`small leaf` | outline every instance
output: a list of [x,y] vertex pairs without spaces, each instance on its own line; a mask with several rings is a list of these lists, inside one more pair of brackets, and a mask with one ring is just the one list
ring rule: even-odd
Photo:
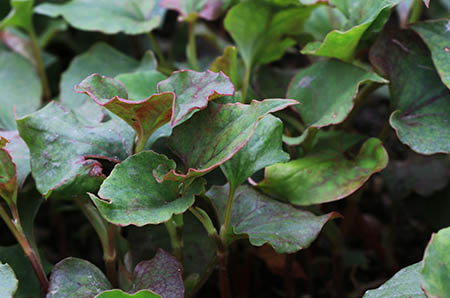
[[276,163],[289,161],[289,155],[282,150],[282,130],[283,126],[281,121],[270,114],[259,122],[255,132],[248,143],[229,160],[220,167],[232,187],[235,188],[244,182],[249,177],[259,170]]
[[301,100],[300,104],[293,107],[301,116],[303,121],[308,128],[304,133],[305,137],[311,127],[318,128],[341,123],[345,120],[353,108],[355,99],[357,95],[360,85],[366,82],[374,82],[383,83],[387,81],[375,74],[353,65],[332,59],[315,62],[312,66],[300,71],[293,79],[287,92],[287,97]]
[[34,0],[9,0],[12,8],[10,12],[0,23],[0,29],[3,29],[5,27],[17,27],[29,31],[33,29],[32,24],[33,4]]
[[97,298],[161,298],[161,296],[152,292],[148,290],[144,290],[137,292],[133,294],[126,293],[121,290],[115,289],[117,290],[108,290],[101,293],[94,297]]
[[[207,109],[197,113],[187,122],[182,125],[175,128],[169,140],[169,145],[171,148],[184,163],[185,173],[179,173],[172,169],[168,172],[165,168],[161,167],[153,171],[158,181],[171,180],[183,181],[190,178],[201,176],[209,172],[218,167],[235,155],[243,147],[247,144],[254,132],[259,121],[270,113],[278,111],[298,102],[294,100],[284,99],[268,99],[260,102],[255,100],[249,105],[237,103],[225,104],[218,104],[210,103]],[[201,123],[201,129],[198,128]]]
[[[274,200],[260,193],[251,187],[244,185],[237,188],[235,195],[231,217],[231,226],[235,234],[248,234],[251,245],[260,246],[268,242],[278,253],[293,253],[309,246],[317,237],[322,228],[326,222],[336,215],[332,213],[326,215],[316,216],[310,212],[297,209],[289,205]],[[222,223],[223,221],[226,208],[229,186],[214,186],[207,192]]]
[[173,92],[176,96],[173,106],[173,111],[171,121],[171,126],[174,127],[179,125],[191,118],[194,113],[207,107],[208,102],[222,96],[230,95],[234,95],[234,87],[230,80],[222,73],[215,73],[210,71],[202,72],[196,72],[188,70],[175,71],[167,80],[163,81],[158,84],[158,92]]
[[94,265],[85,260],[69,257],[56,264],[53,269],[51,276],[47,298],[91,298],[103,291],[113,288],[103,273]]
[[450,88],[450,44],[449,40],[450,36],[450,20],[446,19],[447,20],[436,20],[417,23],[411,26],[421,37],[425,42],[431,51],[433,61],[442,80],[447,87]]
[[121,32],[132,35],[146,33],[151,31],[160,25],[162,21],[164,10],[160,5],[160,0],[146,1],[124,0],[73,0],[62,4],[44,3],[35,8],[34,12],[52,17],[62,16],[69,24],[78,29],[89,31],[99,31],[108,34],[115,34]]
[[386,297],[411,298],[424,298],[426,297],[420,286],[421,280],[420,273],[420,269],[422,266],[422,262],[420,262],[402,269],[398,272],[390,279],[377,289],[372,290],[368,290],[362,298],[382,298]]
[[18,285],[18,280],[17,280],[13,270],[12,269],[8,264],[2,264],[0,261],[0,293],[1,297],[9,298],[13,298],[15,293],[16,293]]
[[184,19],[194,14],[204,19],[211,21],[217,19],[221,14],[228,7],[232,0],[219,0],[221,1],[213,0],[161,0],[161,6],[178,11]]
[[148,289],[159,295],[163,298],[175,298],[184,297],[184,288],[182,274],[183,270],[181,265],[176,258],[161,249],[159,249],[154,258],[148,261],[141,262],[135,267],[134,274],[135,278],[132,292],[133,291]]
[[222,72],[229,77],[235,87],[237,87],[239,78],[237,60],[237,48],[234,46],[229,46],[224,49],[223,55],[215,59],[211,65],[210,70],[214,72]]
[[417,35],[408,30],[398,31],[387,31],[381,35],[370,51],[370,61],[390,80],[391,104],[395,111],[391,114],[390,123],[395,130],[401,142],[407,145],[416,152],[428,155],[436,153],[450,153],[450,124],[448,120],[450,116],[450,92],[440,79],[435,69],[427,48]]
[[12,52],[0,51],[0,103],[1,107],[0,112],[0,129],[11,130],[17,129],[14,117],[14,106],[18,116],[22,116],[36,110],[40,105],[40,100],[42,93],[42,89],[40,81],[32,64],[20,55]]
[[163,155],[155,153],[151,151],[145,151],[130,157],[121,163],[116,165],[112,172],[102,185],[98,194],[99,198],[91,194],[90,196],[105,219],[112,223],[122,226],[131,225],[142,226],[148,224],[157,224],[165,222],[171,218],[173,214],[180,214],[186,211],[194,202],[194,196],[204,191],[204,180],[200,179],[195,180],[185,192],[181,196],[179,193],[179,183],[173,181],[169,181],[159,184],[152,175],[152,170],[160,166],[171,168],[175,168],[175,163]]
[[13,162],[12,158],[8,151],[3,148],[7,141],[7,140],[0,136],[0,195],[7,203],[9,205],[16,203],[17,187],[17,183],[16,166]]
[[94,159],[103,159],[115,162],[125,159],[129,155],[133,136],[132,130],[124,123],[112,120],[92,126],[81,121],[74,112],[66,109],[55,102],[51,102],[44,108],[17,121],[20,135],[30,148],[32,173],[35,180],[37,189],[46,196],[53,190],[58,190],[59,194],[70,197],[83,195],[87,192],[95,192],[105,178],[100,162]]
[[30,166],[30,153],[28,148],[24,141],[20,137],[18,131],[0,131],[0,138],[2,137],[8,141],[6,145],[3,149],[7,151],[11,155],[13,163],[16,165],[17,184],[20,188],[31,171]]
[[265,173],[265,179],[257,185],[262,191],[274,195],[280,199],[284,199],[294,204],[303,206],[323,203],[341,199],[351,194],[363,185],[370,177],[373,174],[380,171],[386,167],[388,162],[388,156],[380,140],[372,138],[365,142],[361,148],[359,153],[354,160],[348,160],[340,151],[328,150],[318,150],[313,153],[299,159],[282,164],[276,164],[266,168]]
[[432,298],[447,297],[448,293],[450,293],[450,285],[447,281],[450,274],[449,265],[450,262],[448,254],[450,247],[450,228],[445,228],[433,234],[425,250],[423,261],[423,266],[421,271],[422,283],[422,288],[425,292],[427,297]]

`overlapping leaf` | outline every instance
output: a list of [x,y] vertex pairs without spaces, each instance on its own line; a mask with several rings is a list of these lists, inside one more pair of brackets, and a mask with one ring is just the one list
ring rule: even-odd
[[54,190],[58,190],[61,194],[69,197],[83,195],[88,191],[95,192],[105,177],[102,172],[102,166],[96,158],[118,162],[129,155],[133,136],[132,130],[124,123],[112,120],[104,123],[99,123],[95,126],[90,125],[79,119],[74,112],[66,109],[53,101],[42,109],[17,121],[20,135],[30,148],[32,173],[35,180],[37,188],[42,194],[47,195]]
[[133,225],[142,226],[148,224],[157,224],[165,222],[171,218],[173,214],[179,214],[185,212],[194,202],[194,195],[202,192],[204,188],[204,180],[200,179],[195,180],[183,194],[179,194],[179,183],[172,181],[166,181],[160,184],[155,179],[152,174],[152,170],[159,166],[163,166],[169,168],[175,168],[175,163],[163,155],[158,154],[151,151],[145,151],[130,157],[115,167],[110,175],[102,185],[98,194],[99,198],[91,194],[91,198],[94,202],[101,213],[108,221],[120,226]]
[[0,29],[3,29],[5,27],[17,27],[28,31],[32,30],[32,22],[33,6],[34,0],[10,0],[11,8],[12,8],[10,12],[0,23]]
[[217,19],[226,9],[230,4],[232,0],[161,0],[161,6],[178,11],[184,19],[185,18],[194,15],[210,21]]
[[121,290],[115,289],[117,290],[108,290],[101,293],[94,297],[97,298],[161,298],[161,296],[157,294],[153,293],[149,290],[142,290],[133,294],[129,294],[124,292]]
[[67,22],[77,29],[91,31],[98,31],[109,34],[115,34],[121,32],[128,34],[140,34],[149,32],[159,26],[162,21],[164,10],[160,5],[160,0],[154,0],[150,1],[142,0],[72,0],[68,2],[59,4],[53,3],[46,3],[39,5],[35,8],[35,12],[52,17],[62,16]]
[[390,118],[390,124],[396,131],[400,141],[408,145],[416,152],[428,155],[441,152],[450,153],[450,124],[448,120],[450,116],[450,91],[442,82],[435,69],[428,50],[419,37],[411,31],[387,31],[379,38],[372,48],[370,54],[371,61],[390,81],[391,100],[394,111]]
[[339,151],[331,149],[323,150],[314,150],[315,153],[306,156],[296,160],[281,164],[276,164],[266,168],[265,179],[257,185],[263,191],[290,202],[296,205],[310,205],[323,203],[341,199],[351,194],[363,185],[370,177],[373,174],[380,171],[386,167],[388,162],[388,155],[382,144],[378,139],[373,138],[366,141],[362,146],[358,154],[354,160],[349,160]]
[[25,180],[31,171],[30,166],[30,155],[29,150],[27,146],[23,140],[19,137],[18,131],[0,131],[0,138],[3,137],[8,141],[3,149],[9,153],[12,158],[12,162],[16,165],[17,183],[18,186],[22,186]]
[[235,87],[237,87],[239,78],[238,72],[237,55],[237,48],[234,46],[229,46],[224,49],[223,55],[215,59],[211,65],[210,70],[214,72],[222,72],[229,77]]
[[[180,173],[172,169],[160,167],[153,172],[158,181],[171,180],[177,180],[181,181],[191,178],[203,175],[218,167],[236,154],[241,148],[245,146],[254,132],[259,121],[269,113],[275,112],[297,103],[295,100],[283,99],[268,99],[263,101],[252,101],[251,105],[246,105],[238,103],[226,104],[218,104],[210,103],[206,109],[197,113],[188,121],[182,125],[175,128],[169,140],[169,145],[174,152],[183,162],[185,169],[185,173]],[[202,129],[198,129],[200,124]]]
[[16,202],[17,188],[17,183],[16,166],[13,162],[12,158],[8,151],[3,148],[6,144],[7,140],[0,136],[0,195],[9,205]]
[[18,285],[18,280],[17,280],[13,270],[12,269],[8,264],[4,264],[0,263],[0,294],[1,296],[6,298],[10,298],[14,297],[14,295],[17,289]]
[[[309,246],[315,239],[326,222],[334,216],[332,213],[325,215],[317,216],[309,212],[297,209],[291,206],[274,200],[257,191],[249,186],[239,186],[236,192],[231,215],[231,226],[235,234],[247,234],[252,245],[259,246],[268,243],[279,253],[292,253]],[[229,186],[225,185],[220,187],[214,186],[209,190],[207,194],[211,199],[222,223],[223,221],[226,208]]]

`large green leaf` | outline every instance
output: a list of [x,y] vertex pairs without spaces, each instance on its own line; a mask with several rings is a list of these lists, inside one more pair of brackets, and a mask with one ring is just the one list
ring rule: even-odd
[[334,30],[328,33],[322,42],[317,41],[309,43],[303,48],[302,53],[312,55],[331,57],[337,58],[346,61],[352,60],[359,42],[371,26],[377,25],[378,27],[384,24],[388,18],[390,8],[397,4],[401,0],[379,0],[375,1],[357,0],[332,0],[331,2],[343,13],[347,20],[338,30]]
[[[290,205],[276,201],[268,197],[249,186],[244,185],[237,188],[235,195],[231,217],[231,226],[235,234],[247,234],[252,245],[259,246],[268,243],[279,253],[293,253],[309,246],[317,237],[325,223],[333,217],[333,213],[321,216],[317,216],[307,211],[297,209]],[[222,223],[223,223],[228,198],[229,186],[214,186],[207,192]]]
[[216,73],[211,71],[201,72],[196,72],[189,70],[176,71],[166,80],[158,83],[158,92],[173,92],[176,96],[173,106],[173,111],[171,121],[171,126],[174,127],[181,124],[190,118],[196,112],[206,108],[209,102],[219,97],[228,95],[230,96],[234,95],[234,87],[230,80],[222,73]]
[[303,121],[308,128],[304,133],[305,136],[312,127],[318,128],[343,122],[352,110],[354,105],[354,100],[357,96],[360,85],[369,81],[382,83],[387,81],[375,74],[353,65],[338,61],[338,60],[331,59],[316,62],[311,66],[300,71],[294,78],[290,84],[287,93],[288,98],[298,99],[301,102],[293,108],[300,113]]
[[24,58],[18,54],[5,51],[0,51],[0,103],[1,107],[0,112],[0,129],[13,130],[17,127],[14,118],[14,107],[18,116],[22,116],[35,110],[39,107],[42,90],[40,81],[32,64]]
[[[169,140],[169,145],[178,157],[183,161],[184,165],[185,173],[176,172],[175,169],[167,169],[163,167],[159,167],[154,173],[155,177],[160,181],[167,180],[184,180],[203,175],[218,167],[228,160],[247,144],[254,132],[259,121],[264,117],[270,113],[278,111],[298,102],[294,100],[284,99],[268,99],[263,101],[254,101],[249,105],[237,103],[223,104],[210,103],[206,109],[197,113],[188,121],[182,125],[175,128]],[[198,128],[200,123],[202,129]]]
[[103,273],[94,265],[87,261],[76,258],[70,257],[63,260],[54,266],[51,276],[47,298],[91,298],[105,290],[112,289],[111,285]]
[[366,291],[364,298],[383,298],[387,297],[406,298],[424,298],[426,297],[423,291],[420,286],[421,280],[420,273],[420,269],[422,266],[422,262],[420,262],[402,269],[398,272],[390,279],[377,289],[371,290]]
[[447,19],[443,20],[438,20],[416,23],[412,27],[423,39],[431,51],[433,61],[442,80],[447,87],[450,88],[450,45],[449,41],[450,35],[450,20]]
[[13,162],[16,166],[17,182],[18,187],[22,186],[25,180],[31,171],[30,164],[30,153],[28,148],[24,141],[20,137],[17,131],[0,131],[0,138],[2,137],[6,139],[8,142],[4,148],[11,156]]
[[47,195],[54,190],[58,190],[61,194],[71,197],[83,195],[88,191],[95,192],[105,177],[102,171],[101,163],[94,159],[102,159],[117,162],[124,159],[129,155],[133,136],[132,130],[123,122],[111,120],[94,126],[79,119],[74,112],[66,109],[55,102],[51,102],[44,108],[17,121],[20,135],[30,148],[32,173],[35,180],[37,188],[42,194]]
[[433,234],[425,250],[423,261],[423,266],[421,272],[422,282],[422,286],[428,298],[433,298],[448,297],[450,290],[450,284],[447,282],[450,275],[450,259],[448,253],[450,246],[450,228],[445,228]]
[[225,27],[230,33],[233,39],[237,45],[247,68],[250,69],[256,65],[268,63],[279,59],[288,48],[296,44],[295,40],[286,36],[295,36],[302,32],[302,24],[308,17],[314,6],[293,7],[281,9],[256,0],[243,2],[235,6],[228,12],[224,22]]
[[99,198],[91,194],[91,198],[94,202],[101,213],[108,221],[121,226],[131,225],[142,226],[148,224],[157,224],[165,222],[171,218],[173,214],[180,214],[186,211],[194,202],[194,196],[204,191],[204,179],[196,179],[185,192],[180,194],[179,187],[179,183],[172,181],[166,181],[160,184],[155,179],[152,174],[152,170],[161,165],[168,168],[175,168],[175,163],[163,155],[155,153],[151,151],[145,151],[130,157],[121,163],[116,165],[109,177],[103,183],[98,194]]
[[395,129],[400,141],[411,147],[414,151],[427,155],[441,152],[450,153],[450,124],[448,120],[450,116],[450,91],[442,82],[435,69],[428,50],[419,37],[411,31],[389,31],[382,34],[370,51],[371,62],[390,80],[390,88],[392,105],[394,111],[390,118],[390,124]]
[[222,165],[221,168],[227,179],[232,187],[235,188],[244,182],[246,179],[259,170],[274,163],[285,162],[289,160],[289,155],[282,150],[282,130],[283,126],[281,121],[277,118],[271,115],[269,115],[259,122],[255,132],[248,143],[229,160]]
[[[12,8],[10,12],[0,23],[0,29],[3,29],[5,27],[18,27],[27,31],[32,30],[33,26],[32,22],[33,6],[34,0],[9,0]],[[4,0],[2,1],[8,1]]]
[[7,140],[0,136],[0,196],[10,205],[16,202],[17,188],[17,183],[16,166],[13,162],[12,158],[8,151],[3,148],[7,144]]
[[364,143],[355,159],[351,160],[347,159],[344,154],[336,150],[318,150],[311,154],[296,160],[281,164],[276,164],[266,168],[264,180],[257,185],[263,191],[290,202],[296,205],[310,205],[333,201],[341,199],[351,194],[363,185],[370,177],[373,174],[380,171],[386,167],[388,162],[388,155],[381,142],[377,139],[371,138]]
[[17,280],[13,270],[12,269],[8,264],[2,264],[0,261],[0,293],[1,297],[10,298],[12,298],[17,290],[18,284],[18,280]]
[[78,29],[89,31],[98,31],[109,34],[115,34],[121,32],[128,34],[140,34],[150,32],[161,24],[164,10],[160,5],[160,0],[154,0],[150,1],[144,0],[73,0],[61,4],[45,3],[37,6],[34,10],[38,13],[52,17],[62,16],[69,24]]
[[108,290],[101,293],[94,297],[97,298],[161,298],[161,296],[157,294],[153,293],[149,290],[142,290],[133,294],[126,293],[121,290],[115,289],[117,290]]
[[227,8],[231,2],[231,0],[219,0],[221,1],[213,0],[161,0],[161,6],[178,11],[184,18],[191,16],[195,14],[204,19],[211,21],[217,19],[221,14]]

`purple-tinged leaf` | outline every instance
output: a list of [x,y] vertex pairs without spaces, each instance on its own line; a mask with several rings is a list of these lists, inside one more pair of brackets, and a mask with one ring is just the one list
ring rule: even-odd
[[290,106],[298,103],[297,101],[288,99],[267,99],[263,101],[252,101],[250,105],[240,103],[220,104],[210,103],[208,108],[195,114],[190,120],[182,125],[175,128],[169,140],[169,145],[175,154],[182,160],[185,169],[185,173],[180,173],[172,169],[162,166],[155,170],[153,172],[158,181],[173,180],[183,181],[190,178],[201,176],[209,172],[218,167],[231,158],[248,143],[256,128],[259,121],[270,113],[278,111]]
[[189,70],[175,71],[167,80],[163,81],[158,84],[158,92],[172,92],[177,96],[173,104],[173,109],[171,121],[171,126],[174,127],[179,125],[191,118],[194,113],[207,107],[208,102],[222,96],[230,95],[234,95],[234,87],[229,78],[222,73],[215,73],[211,71],[201,72],[197,72]]
[[[293,253],[309,246],[317,237],[325,223],[338,215],[335,213],[331,213],[321,216],[317,216],[308,211],[299,210],[290,205],[282,203],[270,198],[247,185],[243,185],[236,189],[231,216],[231,226],[235,234],[247,234],[252,245],[261,246],[268,242],[278,253]],[[229,184],[222,186],[213,186],[207,193],[222,223],[223,224],[229,189]]]
[[117,289],[113,290],[108,290],[101,293],[94,297],[97,298],[161,298],[161,296],[152,292],[149,290],[142,290],[138,292],[132,294],[126,293],[121,290]]
[[11,156],[8,151],[4,147],[8,141],[2,137],[0,137],[0,196],[9,204],[16,203],[17,185],[16,165],[14,164]]
[[20,188],[22,186],[25,180],[31,171],[30,166],[30,153],[28,148],[24,141],[20,137],[18,131],[0,131],[0,137],[4,137],[8,141],[6,145],[3,149],[7,151],[11,155],[13,163],[16,165],[17,179],[17,184]]
[[204,19],[211,21],[217,19],[222,13],[228,7],[231,2],[230,0],[205,0],[201,1],[195,0],[161,0],[161,6],[178,11],[184,19],[185,18],[193,14],[195,14]]

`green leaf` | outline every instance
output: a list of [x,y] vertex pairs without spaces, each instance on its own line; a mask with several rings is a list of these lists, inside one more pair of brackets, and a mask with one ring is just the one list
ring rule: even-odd
[[28,148],[24,141],[20,137],[17,131],[0,131],[0,138],[2,137],[9,141],[3,149],[7,151],[10,155],[14,164],[16,165],[17,185],[22,186],[25,180],[31,171],[30,164],[30,153]]
[[380,171],[386,167],[388,162],[388,155],[381,142],[377,139],[371,138],[363,144],[358,154],[354,160],[348,160],[343,153],[333,150],[317,150],[313,153],[299,159],[282,164],[276,164],[266,168],[264,180],[257,185],[263,191],[279,198],[284,199],[294,204],[303,206],[323,203],[341,199],[351,194],[363,185],[370,177],[373,174]]
[[128,97],[133,100],[142,100],[147,99],[151,95],[157,93],[157,83],[167,78],[162,74],[157,71],[147,71],[143,72],[139,71],[139,72],[130,73],[117,75],[115,79],[121,82],[127,88],[128,92]]
[[97,298],[161,298],[161,296],[152,292],[148,290],[144,290],[131,294],[126,293],[121,290],[108,290],[103,292],[96,296],[94,297]]
[[12,269],[8,264],[2,264],[0,261],[0,295],[3,297],[8,298],[12,298],[17,290],[18,284],[18,280],[17,280],[13,270]]
[[134,268],[134,275],[135,279],[132,291],[136,291],[144,289],[148,289],[159,295],[163,298],[173,298],[184,297],[184,288],[182,274],[183,270],[182,266],[177,259],[160,248],[154,258],[148,261],[141,262]]
[[[251,245],[261,246],[268,242],[278,253],[293,253],[309,246],[317,237],[325,223],[336,215],[332,213],[320,216],[317,216],[307,211],[297,209],[290,205],[276,201],[268,197],[249,186],[244,185],[237,188],[235,195],[231,217],[231,226],[235,234],[248,234]],[[207,192],[222,223],[223,223],[227,202],[229,188],[228,184],[224,186],[214,186]]]
[[150,32],[161,24],[164,13],[164,9],[160,5],[160,0],[147,1],[143,0],[73,0],[68,2],[60,4],[45,3],[37,6],[34,12],[52,17],[62,16],[69,24],[78,29],[89,31],[99,31],[108,34],[115,34],[121,32],[133,35]]
[[287,98],[299,99],[300,103],[293,107],[301,116],[303,121],[308,129],[303,133],[305,138],[311,127],[318,128],[341,123],[345,120],[353,108],[355,99],[357,95],[360,85],[367,82],[374,82],[383,83],[387,81],[375,74],[353,65],[338,61],[338,60],[331,59],[316,62],[311,66],[302,70],[293,78],[287,92]]
[[32,112],[40,106],[40,101],[42,90],[40,81],[32,64],[20,55],[10,52],[0,51],[0,103],[1,107],[0,112],[0,129],[11,130],[17,129],[14,117],[14,106],[19,117]]
[[161,6],[178,11],[183,18],[187,18],[192,15],[198,15],[198,17],[211,21],[217,19],[221,14],[228,7],[232,0],[223,0],[219,1],[215,0],[161,0]]
[[[133,128],[138,139],[137,151],[141,151],[144,147],[151,135],[160,127],[169,122],[172,114],[172,104],[174,100],[174,95],[171,91],[152,95],[148,94],[146,99],[136,101],[132,99],[128,99],[128,94],[127,90],[123,84],[111,78],[102,76],[97,74],[94,74],[88,77],[75,87],[76,92],[86,94],[99,105],[106,108],[113,113],[117,115]],[[145,84],[151,85],[152,78],[150,78],[150,82],[146,82],[141,73],[136,73],[143,79]]]
[[32,18],[33,10],[33,4],[34,0],[9,0],[12,8],[10,12],[0,23],[0,29],[3,29],[5,27],[17,27],[29,31],[33,30]]
[[407,145],[416,152],[428,155],[441,152],[450,154],[450,124],[448,120],[450,116],[450,91],[442,82],[435,69],[427,48],[417,35],[410,31],[389,31],[382,34],[369,52],[371,61],[390,81],[391,105],[394,111],[390,118],[390,124],[395,130],[401,142]]
[[450,262],[448,254],[450,247],[450,228],[445,228],[433,234],[425,250],[423,261],[423,266],[421,271],[422,283],[422,288],[426,294],[427,297],[432,298],[447,297],[450,292],[450,284],[447,282],[450,275],[449,264]]
[[51,276],[47,298],[91,298],[103,291],[113,288],[103,273],[94,265],[87,261],[77,258],[69,257],[56,264],[53,269]]
[[0,136],[0,195],[7,203],[9,205],[16,203],[17,187],[17,183],[16,166],[13,162],[12,158],[8,151],[3,148],[6,144],[7,140]]
[[230,9],[224,21],[225,29],[229,31],[233,39],[237,45],[247,68],[250,69],[256,65],[269,63],[278,60],[288,48],[296,44],[295,40],[286,36],[295,36],[302,32],[302,24],[309,16],[314,6],[295,7],[280,9],[262,2],[254,1],[247,1],[239,4]]
[[116,165],[112,172],[102,185],[98,194],[99,198],[94,195],[90,194],[90,196],[105,219],[112,223],[122,226],[131,225],[142,226],[148,224],[157,224],[165,222],[171,218],[173,214],[180,214],[185,212],[194,202],[194,196],[204,191],[204,179],[196,179],[182,195],[179,191],[179,183],[172,181],[166,181],[160,184],[155,179],[152,174],[152,170],[161,165],[168,168],[175,168],[175,163],[163,155],[155,153],[151,151],[145,151],[130,157],[121,163]]
[[323,5],[318,7],[312,11],[311,15],[305,23],[304,28],[305,31],[313,36],[315,40],[324,40],[329,32],[335,29],[342,28],[346,21],[345,17],[338,8]]
[[244,182],[249,177],[259,170],[276,163],[289,161],[289,155],[282,150],[282,134],[283,124],[279,119],[271,115],[269,115],[261,120],[249,142],[230,159],[221,166],[223,172],[232,187],[235,188]]
[[37,189],[47,197],[52,190],[58,190],[59,194],[70,197],[83,196],[88,192],[95,192],[105,178],[101,163],[94,159],[102,159],[117,162],[124,159],[129,155],[133,136],[132,130],[124,123],[112,120],[92,126],[79,119],[75,113],[52,101],[44,108],[17,121],[20,135],[30,148],[32,173],[35,180]]
[[378,288],[373,290],[369,290],[364,294],[363,298],[382,298],[386,297],[407,298],[424,298],[426,297],[420,286],[421,280],[420,273],[420,269],[422,266],[422,262],[420,262],[402,269],[398,272],[390,279]]
[[210,70],[214,72],[222,72],[229,77],[235,87],[237,87],[239,79],[237,59],[237,48],[234,46],[229,46],[224,49],[223,55],[215,59],[211,65]]
[[[256,129],[258,122],[263,118],[270,113],[278,111],[297,103],[297,101],[286,99],[269,99],[262,101],[254,101],[249,105],[237,103],[223,104],[210,103],[206,109],[197,113],[188,121],[182,125],[175,128],[168,142],[170,147],[179,158],[183,161],[184,165],[185,173],[179,173],[172,169],[167,169],[163,167],[159,167],[154,174],[158,181],[171,180],[175,180],[182,181],[191,178],[201,176],[209,172],[218,167],[235,155],[243,147],[247,144]],[[198,129],[200,123],[203,129]]]
[[450,44],[449,40],[450,36],[450,20],[446,19],[447,20],[436,20],[417,23],[411,26],[421,37],[425,42],[431,51],[433,61],[442,80],[447,87],[450,88]]
[[196,72],[189,70],[175,71],[168,79],[159,83],[158,88],[158,92],[173,92],[176,96],[173,107],[173,111],[171,121],[171,126],[174,127],[179,125],[191,118],[194,113],[207,107],[208,102],[222,96],[230,96],[234,95],[234,87],[230,80],[222,73],[215,73],[211,71],[201,72]]
[[[317,41],[309,43],[305,46],[301,52],[305,54],[329,57],[333,57],[345,61],[351,61],[354,57],[357,46],[365,33],[373,25],[383,25],[387,20],[390,8],[397,4],[401,0],[379,0],[375,1],[357,0],[352,1],[342,0],[335,0],[331,2],[343,13],[347,20],[338,30],[334,30],[328,33],[322,42]],[[378,20],[379,16],[383,20]]]

